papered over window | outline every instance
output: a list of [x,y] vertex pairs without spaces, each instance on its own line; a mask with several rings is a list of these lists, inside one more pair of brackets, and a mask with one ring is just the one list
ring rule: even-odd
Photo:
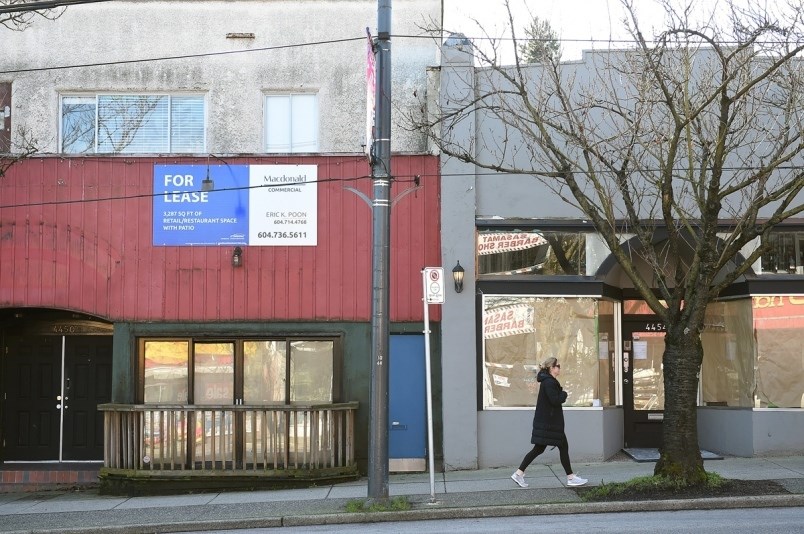
[[[512,295],[486,295],[483,300],[484,362],[484,408],[534,406],[539,386],[536,377],[541,361],[553,355],[562,363],[561,384],[569,393],[566,406],[591,406],[609,402],[611,389],[606,382],[601,386],[601,377],[608,381],[611,362],[608,358],[600,359],[598,334],[599,324],[599,303],[593,298],[554,298]],[[610,304],[605,307],[609,316],[612,309]]]
[[520,274],[559,275],[573,275],[584,274],[586,269],[586,243],[585,234],[532,230],[516,231],[481,230],[477,234],[476,250],[479,274],[507,275]]

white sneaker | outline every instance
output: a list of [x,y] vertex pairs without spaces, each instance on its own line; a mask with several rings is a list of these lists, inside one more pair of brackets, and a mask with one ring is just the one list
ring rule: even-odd
[[574,478],[568,478],[567,482],[567,486],[580,486],[584,485],[589,481],[586,479],[584,479],[576,475],[572,477]]
[[515,471],[515,473],[511,475],[511,479],[515,481],[519,486],[523,488],[527,488],[528,486],[524,479],[524,476],[520,475],[518,475]]

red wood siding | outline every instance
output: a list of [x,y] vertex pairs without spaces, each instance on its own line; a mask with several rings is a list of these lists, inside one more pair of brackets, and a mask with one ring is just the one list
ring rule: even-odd
[[[115,321],[370,320],[371,307],[371,210],[362,199],[344,187],[352,187],[371,197],[370,167],[360,156],[241,158],[226,160],[233,164],[313,164],[318,166],[318,245],[314,247],[243,247],[244,268],[231,267],[232,247],[156,247],[152,246],[153,164],[207,164],[207,158],[125,158],[121,157],[35,158],[16,164],[0,182],[0,307],[43,307],[78,311]],[[421,188],[399,200],[392,209],[391,270],[391,321],[422,321],[421,267],[439,265],[440,250],[438,158],[431,156],[396,156],[392,158],[393,197],[414,186],[413,176],[421,176]],[[438,308],[432,310],[434,320],[440,317]]]

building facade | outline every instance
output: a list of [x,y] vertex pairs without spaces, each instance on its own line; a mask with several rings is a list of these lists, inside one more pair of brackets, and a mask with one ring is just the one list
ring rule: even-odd
[[[371,278],[371,170],[366,155],[366,28],[376,25],[376,3],[365,1],[120,2],[71,6],[55,21],[39,20],[21,33],[2,29],[5,53],[0,62],[0,92],[5,93],[5,151],[13,158],[32,148],[33,155],[8,167],[0,180],[0,327],[2,338],[2,462],[101,460],[125,448],[121,436],[136,441],[130,460],[145,470],[173,462],[188,470],[196,457],[212,466],[245,465],[248,454],[263,456],[253,469],[314,463],[305,446],[318,443],[317,454],[334,454],[338,440],[358,467],[367,457],[369,415]],[[412,366],[411,378],[423,369],[421,267],[440,261],[438,158],[427,154],[425,137],[404,126],[405,116],[426,90],[426,68],[438,59],[432,40],[400,37],[394,40],[392,148],[391,365]],[[394,3],[394,34],[414,36],[423,20],[440,20],[440,1],[404,0]],[[340,409],[351,411],[347,438],[322,437]],[[407,384],[392,384],[391,409],[406,405]],[[125,410],[141,411],[130,433],[109,423],[125,421]],[[424,441],[416,437],[414,453],[399,452],[397,457],[425,458]],[[424,399],[412,408],[418,427],[424,425]],[[104,422],[98,404],[115,404]],[[271,442],[283,461],[268,462]],[[168,440],[184,448],[179,454],[166,449]],[[301,404],[307,411],[287,412]]]
[[[564,411],[573,460],[603,461],[625,447],[660,447],[664,402],[662,367],[665,327],[642,300],[584,214],[532,176],[505,174],[466,161],[481,161],[493,166],[504,150],[507,165],[519,158],[527,169],[528,150],[518,150],[509,126],[489,108],[467,120],[450,122],[448,135],[452,146],[466,151],[468,158],[442,157],[442,234],[442,263],[466,265],[465,291],[444,304],[442,324],[442,343],[444,462],[447,469],[517,465],[528,446],[536,390],[535,369],[547,356],[557,356],[563,364],[561,382],[570,393]],[[804,445],[804,364],[799,347],[804,317],[802,245],[802,219],[793,218],[770,234],[769,252],[710,306],[701,339],[705,353],[699,388],[698,426],[701,448],[725,454],[744,456],[782,454],[800,451]],[[458,34],[445,41],[440,69],[432,71],[432,82],[440,87],[438,108],[453,110],[466,104],[468,110],[483,95],[505,95],[504,91],[494,92],[494,73],[476,66],[471,42]],[[594,77],[608,51],[586,52],[582,60],[561,65],[567,84],[582,92]],[[540,65],[528,65],[529,90],[538,91]],[[758,240],[742,250],[744,258],[763,244]],[[623,247],[637,242],[624,231]],[[557,450],[546,457],[557,461]]]

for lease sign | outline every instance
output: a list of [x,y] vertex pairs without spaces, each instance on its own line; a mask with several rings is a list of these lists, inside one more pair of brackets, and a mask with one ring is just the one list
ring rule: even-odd
[[[153,245],[161,246],[228,245],[275,246],[315,246],[317,242],[317,165],[154,165],[153,220]],[[215,187],[210,191],[202,191],[202,180],[211,179]]]

